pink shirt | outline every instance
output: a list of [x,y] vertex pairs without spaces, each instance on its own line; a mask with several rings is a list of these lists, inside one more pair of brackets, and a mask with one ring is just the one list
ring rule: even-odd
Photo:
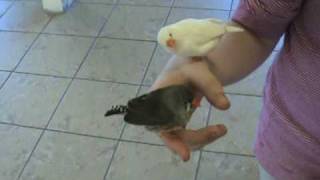
[[264,94],[264,103],[260,121],[258,127],[255,145],[255,153],[257,158],[261,164],[271,175],[280,180],[320,180],[320,0],[241,0],[240,4],[233,17],[234,21],[238,22],[252,31],[262,37],[279,37],[285,32],[285,44],[280,53],[278,58],[269,70],[266,82]]

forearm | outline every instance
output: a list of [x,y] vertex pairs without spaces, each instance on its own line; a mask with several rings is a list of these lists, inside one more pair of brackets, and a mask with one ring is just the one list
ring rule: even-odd
[[244,32],[236,33],[232,33],[225,35],[218,46],[212,51],[208,55],[208,59],[210,66],[211,70],[220,81],[223,85],[227,85],[231,84],[240,80],[253,71],[260,65],[261,65],[271,52],[276,43],[277,43],[278,39],[262,39],[257,37],[252,33],[246,30]]

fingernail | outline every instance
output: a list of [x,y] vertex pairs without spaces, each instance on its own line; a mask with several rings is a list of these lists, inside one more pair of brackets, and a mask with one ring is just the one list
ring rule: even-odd
[[219,97],[218,102],[219,107],[223,109],[228,109],[230,106],[230,104],[226,96],[224,95],[223,95]]
[[216,126],[221,132],[225,132],[221,135],[225,135],[227,133],[227,129],[225,125],[221,124],[216,125]]
[[189,161],[190,157],[191,156],[184,156],[186,157],[181,156],[182,160],[185,162]]
[[179,153],[180,156],[183,161],[186,162],[190,159],[190,152],[186,152],[188,151]]

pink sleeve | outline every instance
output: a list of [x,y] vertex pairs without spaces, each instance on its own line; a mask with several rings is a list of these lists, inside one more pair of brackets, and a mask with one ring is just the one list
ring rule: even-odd
[[294,19],[299,13],[303,5],[303,0],[240,0],[239,5],[234,14],[232,20],[239,23],[256,34],[261,37],[272,38],[279,38],[286,30],[288,26]]

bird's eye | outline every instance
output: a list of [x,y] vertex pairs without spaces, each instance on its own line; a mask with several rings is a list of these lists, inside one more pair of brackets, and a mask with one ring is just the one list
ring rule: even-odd
[[169,36],[172,37],[172,33],[169,33]]

